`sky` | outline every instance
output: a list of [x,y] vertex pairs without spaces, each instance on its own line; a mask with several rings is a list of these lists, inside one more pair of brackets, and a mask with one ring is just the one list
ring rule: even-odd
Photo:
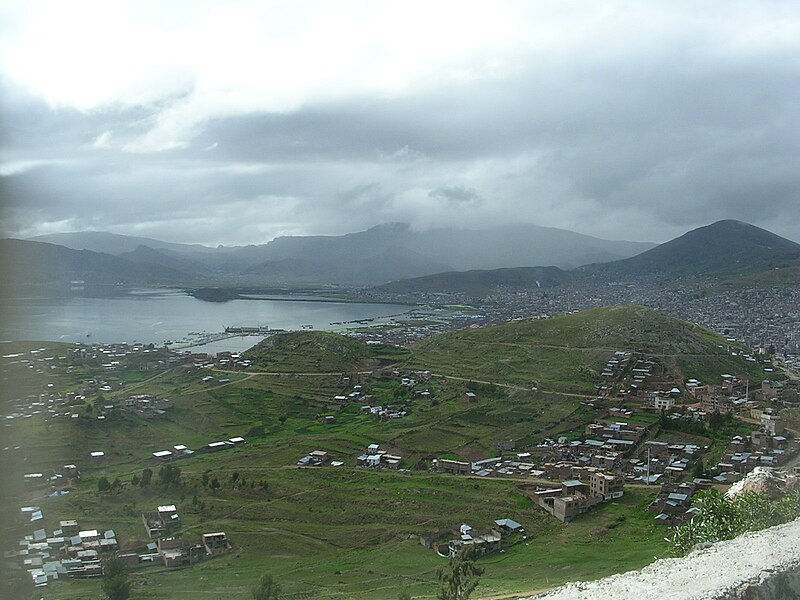
[[3,0],[0,13],[0,236],[20,237],[79,230],[108,231],[185,243],[262,244],[279,235],[338,235],[389,222],[407,222],[419,230],[441,227],[474,228],[524,222],[568,229],[605,238],[661,242],[718,219],[741,219],[800,242],[800,2],[788,1],[520,1],[236,1],[172,0],[165,2]]

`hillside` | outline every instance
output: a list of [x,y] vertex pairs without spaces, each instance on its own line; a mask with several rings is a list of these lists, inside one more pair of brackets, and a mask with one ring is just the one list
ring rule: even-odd
[[376,285],[399,279],[417,277],[454,270],[507,268],[534,265],[552,265],[562,268],[629,257],[654,245],[648,243],[604,240],[569,231],[524,224],[472,229],[443,228],[416,232],[407,224],[391,223],[344,235],[318,236],[283,236],[261,245],[218,247],[169,243],[163,241],[98,232],[83,232],[43,236],[35,240],[57,243],[75,249],[107,252],[138,263],[167,267],[237,285],[281,285],[304,284]]
[[800,283],[800,245],[763,229],[739,221],[725,220],[690,231],[679,237],[629,258],[581,266],[568,271],[562,271],[539,267],[437,273],[429,276],[391,282],[377,287],[375,292],[392,294],[423,293],[458,293],[480,298],[500,289],[523,290],[569,283],[579,286],[587,282],[623,281],[631,278],[650,277],[669,279],[688,277],[708,279],[726,285],[784,285]]
[[75,250],[53,244],[13,239],[2,239],[0,243],[0,254],[3,258],[3,266],[7,292],[16,286],[27,285],[44,286],[50,288],[63,288],[69,285],[70,281],[83,281],[86,285],[103,284],[134,284],[141,285],[150,284],[163,285],[191,281],[194,277],[183,272],[160,265],[148,264],[137,264],[112,255],[85,250]]
[[763,229],[740,221],[726,220],[692,230],[681,236],[636,256],[606,264],[594,265],[580,269],[585,273],[641,276],[645,275],[696,276],[720,278],[746,276],[786,269],[796,269],[800,262],[800,245]]
[[296,331],[276,334],[267,338],[245,353],[246,358],[253,361],[253,369],[262,371],[300,373],[338,373],[367,370],[386,362],[393,362],[408,355],[406,351],[390,347],[378,346],[371,346],[349,337],[327,332],[315,331]]
[[48,234],[34,237],[31,241],[55,244],[78,250],[86,250],[115,255],[136,251],[141,246],[153,249],[159,249],[183,252],[212,252],[216,249],[196,244],[182,244],[167,242],[151,238],[116,234],[107,232],[89,231],[77,232]]
[[499,289],[514,290],[527,290],[559,286],[570,279],[569,273],[556,267],[518,267],[500,269],[445,272],[423,277],[394,281],[376,288],[382,292],[403,294],[427,292],[431,291],[462,294],[473,297],[484,297]]
[[694,377],[705,381],[716,382],[722,373],[747,375],[754,379],[763,376],[758,367],[738,356],[732,356],[724,338],[699,326],[669,317],[649,308],[634,306],[601,308],[549,319],[524,321],[480,329],[458,331],[429,338],[415,347],[407,365],[452,376],[513,383],[524,386],[541,384],[547,388],[589,392],[600,382],[599,374],[614,351],[623,350],[657,358],[669,372],[680,379]]

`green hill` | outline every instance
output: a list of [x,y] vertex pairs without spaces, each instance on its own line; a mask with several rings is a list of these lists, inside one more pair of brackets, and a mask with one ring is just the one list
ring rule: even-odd
[[481,329],[459,331],[427,339],[414,348],[408,365],[452,376],[529,385],[540,384],[554,388],[586,392],[600,381],[599,374],[615,350],[626,350],[657,358],[676,378],[695,377],[704,381],[715,382],[722,373],[747,375],[754,379],[763,375],[754,364],[732,355],[724,338],[699,326],[666,316],[652,309],[635,306],[601,308],[549,319],[517,322]]
[[560,285],[569,279],[569,273],[555,267],[519,267],[488,270],[474,270],[462,272],[455,271],[396,281],[380,286],[378,290],[391,293],[411,293],[426,292],[457,293],[475,297],[483,297],[499,289],[525,290],[552,287]]
[[404,358],[408,352],[398,348],[383,346],[370,346],[358,340],[334,333],[315,331],[295,331],[272,335],[245,353],[246,358],[253,361],[254,369],[275,372],[301,373],[332,372],[344,372],[366,370]]
[[800,245],[756,226],[733,220],[724,220],[690,231],[679,237],[633,257],[613,262],[584,267],[579,270],[585,273],[594,273],[625,275],[664,275],[681,276],[685,275],[715,277],[719,278],[744,276],[800,266]]

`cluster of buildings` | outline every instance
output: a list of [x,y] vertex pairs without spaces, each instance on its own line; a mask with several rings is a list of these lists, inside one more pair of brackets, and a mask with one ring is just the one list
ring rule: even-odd
[[420,536],[420,544],[430,549],[435,549],[440,556],[452,559],[460,553],[469,550],[474,550],[480,553],[492,552],[500,548],[502,540],[511,536],[521,536],[525,531],[521,524],[511,518],[496,519],[490,528],[483,530],[477,530],[465,523],[460,524],[457,528],[449,529],[443,529],[431,534]]
[[320,467],[325,466],[340,467],[344,465],[344,461],[334,460],[329,452],[320,450],[315,450],[302,457],[297,462],[298,466]]
[[471,462],[440,458],[432,459],[431,468],[436,472],[457,475],[472,475],[480,477],[540,477],[544,474],[543,470],[537,469],[535,463],[529,461],[531,454],[526,452],[516,454],[515,458],[494,457]]
[[760,420],[761,428],[751,432],[749,438],[742,436],[734,436],[721,460],[716,466],[715,470],[718,474],[713,478],[715,483],[727,484],[736,482],[743,478],[757,467],[777,467],[781,466],[800,449],[800,444],[786,431],[784,420],[770,408],[763,412],[758,411],[756,415]]
[[[391,454],[387,451],[381,448],[379,444],[374,443],[367,446],[363,454],[359,455],[356,459],[356,466],[377,469],[390,469],[395,470],[399,469],[402,461],[402,456]],[[319,450],[313,450],[298,460],[296,465],[304,467],[321,467],[325,466],[338,467],[344,466],[344,461],[334,459],[330,452]]]
[[398,455],[389,454],[388,451],[381,449],[379,444],[373,443],[368,446],[365,452],[357,457],[356,462],[357,466],[362,467],[382,469],[390,469],[395,470],[399,469],[402,461],[402,457]]
[[58,471],[53,470],[46,473],[42,472],[32,472],[23,474],[23,479],[27,489],[38,492],[44,490],[49,490],[48,497],[59,497],[69,494],[71,485],[76,481],[80,479],[80,472],[75,464],[69,464],[64,466]]
[[553,516],[562,522],[570,522],[577,516],[586,512],[592,507],[605,501],[620,498],[624,493],[624,481],[622,477],[597,470],[586,471],[589,480],[571,480],[563,481],[559,487],[540,489],[528,494],[537,504]]
[[[102,576],[102,561],[113,556],[119,547],[114,530],[82,530],[76,520],[65,520],[60,522],[59,528],[49,532],[43,528],[37,529],[19,541],[18,550],[7,552],[5,558],[16,562],[27,571],[36,587],[43,587],[56,580],[67,578],[79,578]],[[26,523],[35,523],[43,518],[40,507],[23,507],[20,514]]]
[[672,525],[688,520],[697,509],[691,508],[692,498],[697,491],[710,487],[711,481],[703,479],[696,479],[692,482],[672,483],[665,483],[660,489],[658,496],[648,507],[649,511],[657,513],[655,520],[661,523]]
[[225,532],[203,533],[199,543],[192,543],[174,534],[181,521],[175,504],[161,505],[154,511],[142,513],[142,521],[149,537],[157,541],[148,543],[144,552],[119,554],[119,558],[132,567],[151,564],[162,564],[169,569],[186,566],[207,558],[223,554],[232,548]]
[[[211,354],[202,352],[185,352],[179,355],[181,360],[189,362],[193,366],[198,369],[210,369],[216,367],[223,369],[238,370],[244,370],[248,369],[252,366],[252,362],[248,359],[243,358],[240,353],[235,352],[221,351],[212,356]],[[213,380],[213,377],[204,378],[205,382]]]

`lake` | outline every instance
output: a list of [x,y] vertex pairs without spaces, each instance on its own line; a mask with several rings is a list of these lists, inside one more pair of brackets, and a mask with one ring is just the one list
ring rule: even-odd
[[[223,332],[226,326],[267,326],[273,329],[295,330],[305,328],[333,330],[357,324],[341,325],[348,321],[372,319],[371,323],[387,322],[413,308],[405,305],[354,303],[285,297],[231,300],[227,302],[208,302],[199,300],[178,290],[170,291],[137,290],[120,297],[104,298],[83,297],[4,299],[0,327],[0,340],[31,340],[98,343],[129,342],[162,344],[166,341],[201,339],[199,334]],[[243,350],[259,342],[260,337],[248,336],[217,341],[207,347],[206,351]]]

